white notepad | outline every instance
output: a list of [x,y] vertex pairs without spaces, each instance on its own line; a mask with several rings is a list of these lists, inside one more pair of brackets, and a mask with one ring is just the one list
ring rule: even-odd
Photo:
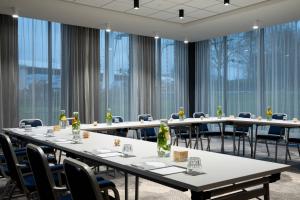
[[111,157],[115,157],[124,155],[123,154],[118,152],[110,152],[112,153],[108,153],[102,154],[104,153],[101,154],[96,155],[103,158]]
[[149,171],[162,175],[166,175],[179,173],[184,172],[187,170],[184,168],[173,166],[170,167],[160,168],[159,169],[149,170]]

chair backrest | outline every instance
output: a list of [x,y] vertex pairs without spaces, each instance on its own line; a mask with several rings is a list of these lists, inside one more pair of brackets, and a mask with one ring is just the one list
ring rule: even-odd
[[179,117],[178,113],[172,113],[171,116],[172,119],[179,119]]
[[[193,114],[193,118],[198,118],[205,117],[205,113],[201,112],[196,112],[194,113]],[[202,131],[208,131],[208,127],[207,124],[200,124],[199,126],[199,130]]]
[[115,123],[119,123],[124,122],[124,121],[123,117],[119,116],[113,116],[112,118],[112,122]]
[[[251,113],[249,112],[240,112],[238,115],[238,117],[243,118],[249,118],[250,120],[251,116]],[[249,130],[249,126],[238,126],[237,128],[236,126],[236,131],[248,132]]]
[[[274,126],[270,126],[268,133],[269,134],[279,135],[283,135],[285,130],[285,128],[284,127]],[[287,114],[283,113],[276,113],[272,115],[272,119],[278,120],[282,120],[286,117],[287,119]]]
[[68,185],[71,192],[72,198],[74,200],[81,200],[85,199],[92,200],[103,200],[102,194],[101,193],[99,189],[99,186],[96,181],[96,178],[93,172],[89,166],[77,160],[69,158],[65,158],[63,164],[64,162],[64,167]]
[[43,151],[40,147],[32,144],[28,144],[27,147],[27,154],[32,172],[34,177],[37,189],[40,199],[47,200],[56,200],[56,197],[53,188],[55,187],[55,183],[52,174],[50,170],[48,160],[47,162],[47,157]]
[[25,123],[25,125],[31,125],[33,127],[43,126],[43,124],[42,120],[38,119],[22,119],[21,121],[20,119],[19,126],[21,126],[21,123]]
[[19,167],[18,166],[19,164],[14,151],[10,138],[2,133],[0,133],[0,144],[2,148],[3,154],[5,158],[7,167],[10,173],[10,177],[16,184],[19,189],[24,192],[27,192],[26,188],[24,186],[24,181],[22,173]]
[[[145,137],[150,136],[156,136],[155,129],[153,128],[144,128],[146,129],[141,129],[141,136],[143,137],[147,136]],[[151,114],[140,114],[142,115],[138,115],[138,121],[142,120],[147,121],[149,121],[149,118],[152,118]]]

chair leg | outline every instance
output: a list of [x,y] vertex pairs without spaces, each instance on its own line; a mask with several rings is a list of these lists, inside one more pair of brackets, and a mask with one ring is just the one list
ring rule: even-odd
[[185,137],[185,143],[187,149],[188,147],[188,143],[186,138]]
[[256,155],[257,141],[259,139],[255,138],[255,142],[254,149],[253,157],[255,160]]
[[270,154],[268,146],[267,140],[265,140],[266,147],[268,155],[269,157],[270,155]]
[[245,156],[245,135],[243,135],[243,156]]
[[201,150],[203,150],[203,144],[202,137],[201,134],[199,138],[200,140]]
[[285,163],[287,163],[287,158],[289,150],[288,146],[289,144],[290,143],[286,142],[286,148],[285,159]]
[[240,142],[241,138],[239,136],[238,145],[238,157],[240,154]]
[[210,151],[210,147],[211,137],[208,136],[207,140],[208,142],[207,147],[207,151]]
[[277,158],[278,148],[278,141],[276,139],[275,146],[275,162],[277,162]]

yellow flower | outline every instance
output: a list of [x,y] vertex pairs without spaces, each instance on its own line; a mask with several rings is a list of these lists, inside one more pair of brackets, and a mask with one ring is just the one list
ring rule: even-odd
[[66,121],[67,120],[66,116],[62,116],[61,121]]

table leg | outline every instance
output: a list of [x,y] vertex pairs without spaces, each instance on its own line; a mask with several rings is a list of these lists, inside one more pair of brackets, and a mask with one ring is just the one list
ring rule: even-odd
[[128,173],[126,172],[124,173],[125,179],[125,200],[128,200]]
[[236,150],[235,137],[235,132],[236,128],[234,126],[233,129],[234,127],[233,134],[233,155],[235,155]]
[[265,183],[263,186],[265,191],[264,200],[270,200],[269,189],[269,183]]
[[189,128],[189,147],[192,148],[192,124]]
[[197,192],[191,191],[191,200],[205,200],[206,199],[203,194],[203,192]]
[[250,135],[250,145],[251,159],[253,156],[253,125],[251,126]]
[[224,139],[225,125],[226,124],[222,123],[222,129],[219,123],[219,125],[221,133],[221,153],[224,153]]
[[135,200],[138,200],[139,198],[139,178],[137,175],[135,178]]

